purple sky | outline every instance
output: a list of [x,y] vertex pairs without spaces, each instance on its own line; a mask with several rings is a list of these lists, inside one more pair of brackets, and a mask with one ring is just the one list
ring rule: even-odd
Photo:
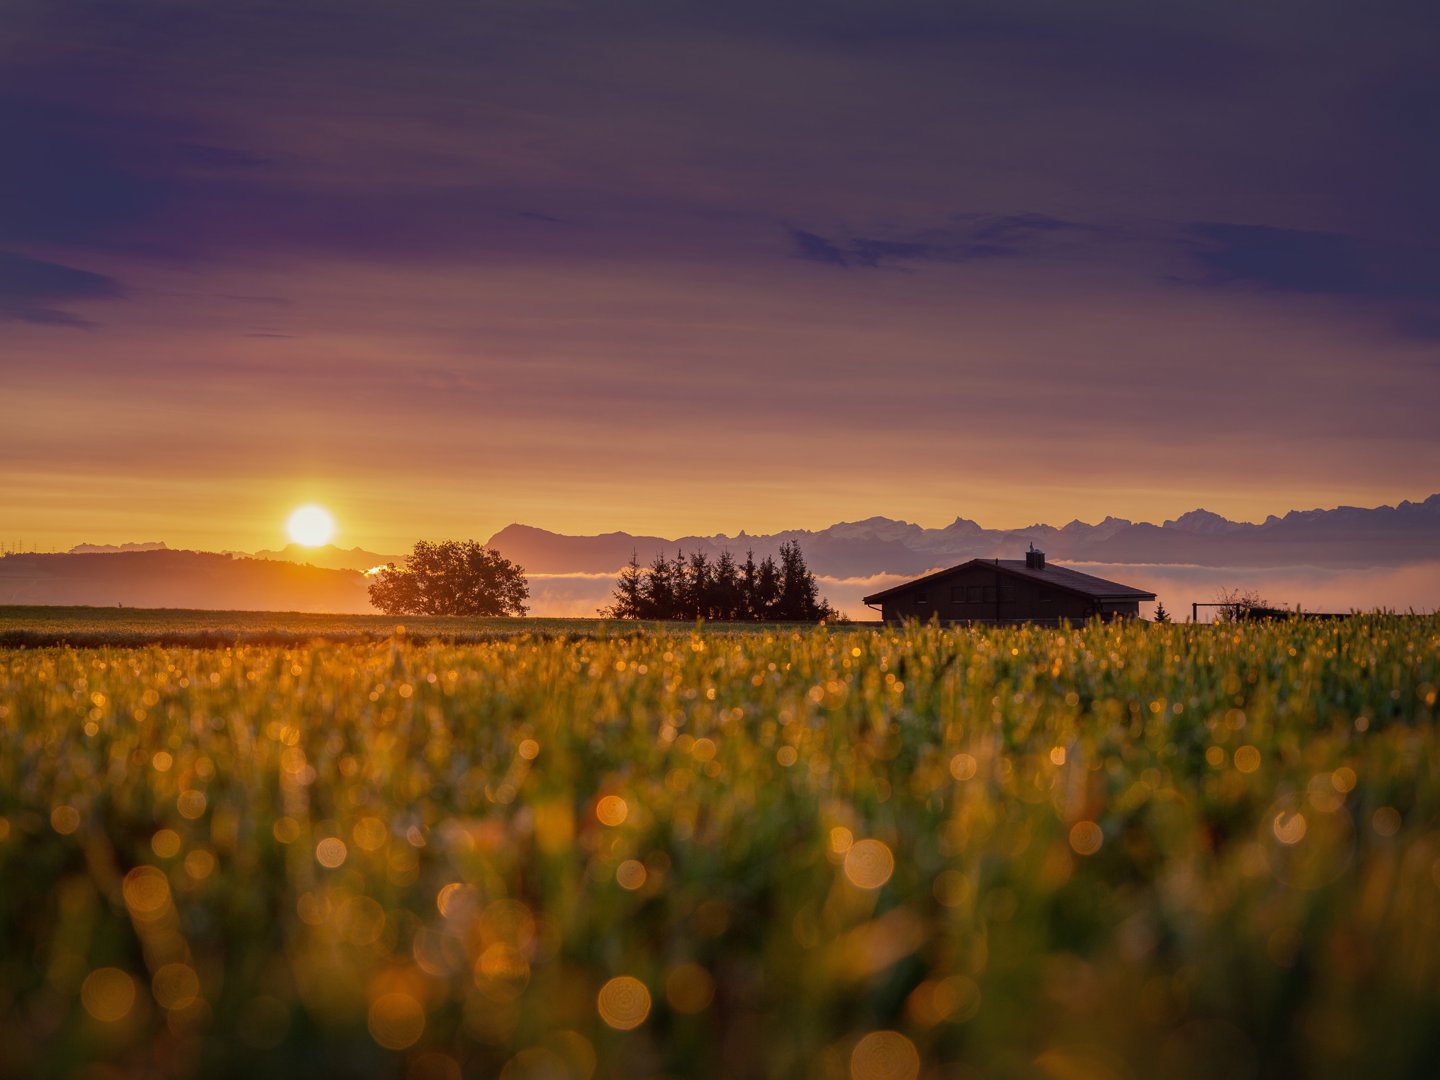
[[1431,2],[949,1],[474,3],[10,0],[0,33],[0,536],[41,546],[156,538],[194,547],[274,547],[290,507],[318,501],[336,512],[342,544],[401,551],[417,536],[486,536],[513,519],[568,532],[763,532],[884,514],[936,525],[962,514],[995,526],[1118,515],[1158,521],[1198,506],[1251,519],[1297,507],[1390,503],[1440,490],[1440,14]]

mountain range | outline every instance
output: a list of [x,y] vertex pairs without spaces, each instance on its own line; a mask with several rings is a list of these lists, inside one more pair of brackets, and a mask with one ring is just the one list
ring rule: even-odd
[[[578,537],[513,523],[490,537],[487,544],[523,567],[530,578],[534,614],[585,615],[608,601],[614,574],[633,556],[645,564],[661,553],[692,552],[774,555],[783,542],[797,541],[828,596],[855,617],[870,617],[859,596],[911,576],[978,557],[1015,558],[1033,544],[1053,560],[1190,599],[1209,598],[1218,589],[1238,583],[1282,591],[1280,597],[1336,606],[1440,606],[1440,498],[1439,493],[1421,501],[1382,507],[1295,511],[1257,523],[1235,522],[1200,508],[1158,525],[1108,517],[1096,524],[1034,525],[1018,529],[988,529],[963,516],[938,529],[879,516],[817,530],[669,538],[618,532]],[[14,553],[0,557],[0,604],[65,604],[336,612],[371,612],[363,571],[404,558],[357,548],[291,546],[252,553],[183,551],[150,541],[115,545],[83,544],[62,554]]]
[[1298,510],[1257,523],[1235,522],[1200,508],[1158,525],[1109,517],[1094,525],[1075,520],[1063,526],[1040,524],[1009,530],[988,529],[963,516],[938,529],[883,517],[840,523],[818,530],[790,530],[767,535],[689,536],[673,539],[616,532],[592,536],[564,535],[521,524],[511,524],[490,537],[488,544],[532,573],[603,573],[615,571],[634,556],[644,563],[661,553],[703,551],[715,556],[725,549],[739,556],[752,550],[758,558],[776,553],[783,542],[798,541],[812,571],[833,577],[914,574],[978,557],[1016,558],[1032,544],[1060,562],[1263,567],[1309,566],[1335,569],[1402,565],[1436,558],[1440,551],[1440,493],[1421,501],[1368,509],[1344,506],[1328,510]]

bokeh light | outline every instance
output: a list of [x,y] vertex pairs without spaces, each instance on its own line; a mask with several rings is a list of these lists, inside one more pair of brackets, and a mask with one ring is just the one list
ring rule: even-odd
[[621,975],[613,978],[606,982],[597,995],[597,1009],[602,1020],[611,1027],[623,1031],[634,1029],[644,1023],[651,1009],[651,996],[647,987],[635,977]]

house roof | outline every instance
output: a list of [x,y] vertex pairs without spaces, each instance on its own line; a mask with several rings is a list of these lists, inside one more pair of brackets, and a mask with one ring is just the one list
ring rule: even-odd
[[1125,601],[1154,600],[1156,594],[1053,564],[1048,564],[1042,569],[1034,569],[1027,566],[1024,560],[998,560],[974,559],[964,563],[900,584],[881,592],[864,597],[862,602],[868,605],[888,599],[918,586],[937,581],[960,570],[976,567],[996,569],[1012,577],[1043,583],[1049,586],[1085,596],[1094,600]]

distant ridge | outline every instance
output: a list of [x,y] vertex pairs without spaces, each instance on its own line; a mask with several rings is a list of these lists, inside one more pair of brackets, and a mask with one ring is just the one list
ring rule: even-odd
[[279,561],[232,557],[228,554],[161,549],[42,554],[11,554],[0,558],[0,604],[39,605],[87,605],[159,608],[190,608],[349,613],[371,613],[364,576],[354,571],[321,568]]
[[168,544],[158,541],[150,542],[126,543],[118,545],[98,545],[86,543],[79,544],[69,550],[69,554],[111,554],[115,553],[168,550]]
[[1298,510],[1257,523],[1236,522],[1200,508],[1158,525],[1110,517],[1094,525],[1076,520],[1060,528],[1045,523],[1012,530],[991,530],[960,516],[947,526],[932,529],[884,517],[838,523],[822,530],[789,530],[767,535],[661,537],[614,532],[593,536],[569,536],[518,523],[493,534],[487,544],[533,573],[605,573],[617,570],[635,554],[645,563],[661,552],[690,551],[775,554],[783,541],[799,540],[812,571],[834,577],[916,573],[978,557],[1013,557],[1033,542],[1053,559],[1074,562],[1271,568],[1302,566],[1339,569],[1400,566],[1435,558],[1440,549],[1440,493],[1419,502],[1404,501],[1395,506]]
[[405,556],[380,554],[359,548],[343,549],[333,545],[307,547],[292,543],[279,550],[263,550],[250,554],[237,552],[231,553],[239,556],[340,570],[354,570],[362,572],[391,562],[402,563]]

